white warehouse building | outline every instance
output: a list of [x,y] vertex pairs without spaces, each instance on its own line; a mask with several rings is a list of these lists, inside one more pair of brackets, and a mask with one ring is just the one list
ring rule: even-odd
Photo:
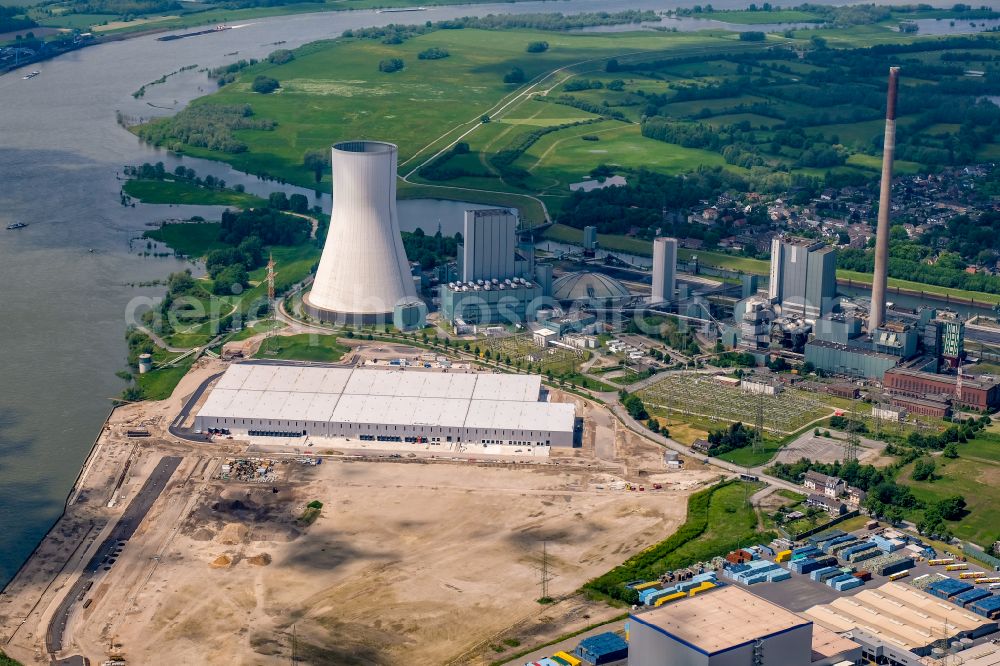
[[203,431],[221,429],[237,435],[341,438],[388,442],[488,444],[571,447],[574,441],[575,411],[573,404],[543,401],[540,375],[521,375],[456,373],[243,363],[232,365],[222,376],[196,415],[195,427]]

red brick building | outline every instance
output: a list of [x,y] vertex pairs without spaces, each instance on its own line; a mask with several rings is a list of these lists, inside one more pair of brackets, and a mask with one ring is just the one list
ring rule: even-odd
[[894,368],[886,371],[882,385],[893,395],[906,396],[912,398],[933,398],[937,396],[948,396],[953,404],[979,410],[987,410],[1000,406],[1000,382],[977,379],[967,376],[963,378],[961,400],[956,396],[957,375],[937,374],[901,368]]

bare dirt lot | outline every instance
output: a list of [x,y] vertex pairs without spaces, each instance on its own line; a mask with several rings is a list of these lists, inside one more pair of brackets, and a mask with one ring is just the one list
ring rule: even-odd
[[[683,518],[687,489],[637,493],[595,489],[608,481],[607,475],[550,466],[485,466],[453,464],[329,462],[319,466],[281,465],[277,494],[269,485],[207,482],[150,576],[130,590],[112,588],[96,605],[79,641],[83,646],[107,644],[101,629],[122,604],[133,599],[126,617],[112,623],[115,640],[131,663],[283,664],[289,661],[294,623],[296,656],[311,664],[444,664],[514,625],[567,610],[539,606],[539,560],[544,540],[553,576],[549,595],[560,598],[653,541],[669,535]],[[296,521],[307,501],[323,501],[322,516],[309,527]],[[687,485],[708,471],[672,474]],[[492,649],[465,659],[462,663],[481,663]],[[587,615],[578,598],[571,603],[573,613]],[[609,611],[595,604],[595,614]]]

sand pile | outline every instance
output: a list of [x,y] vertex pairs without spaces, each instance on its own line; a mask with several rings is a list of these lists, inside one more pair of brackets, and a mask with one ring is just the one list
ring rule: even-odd
[[246,526],[239,523],[227,523],[216,537],[217,542],[224,545],[237,545],[243,542],[247,534],[247,530]]
[[227,555],[223,554],[214,560],[211,564],[212,567],[217,568],[225,568],[229,567],[232,563],[232,559]]

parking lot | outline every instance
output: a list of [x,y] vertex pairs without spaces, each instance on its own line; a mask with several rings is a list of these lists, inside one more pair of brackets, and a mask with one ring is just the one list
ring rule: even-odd
[[[775,459],[776,462],[793,463],[803,458],[807,458],[816,462],[831,463],[843,459],[846,434],[838,431],[830,431],[832,437],[816,436],[813,430],[808,430],[786,446],[782,448]],[[885,447],[885,443],[865,438],[861,438],[858,454],[859,462],[864,463],[880,457]]]

